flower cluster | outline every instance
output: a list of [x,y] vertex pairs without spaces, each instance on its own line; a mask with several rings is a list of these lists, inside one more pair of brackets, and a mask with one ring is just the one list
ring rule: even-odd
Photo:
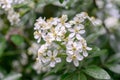
[[81,13],[76,15],[73,19],[73,20],[68,21],[68,19],[67,15],[63,15],[59,18],[51,18],[46,20],[45,18],[40,18],[36,20],[37,22],[35,24],[34,30],[35,30],[34,34],[34,38],[36,39],[38,43],[42,44],[38,50],[38,55],[37,59],[40,64],[42,65],[46,64],[50,66],[51,67],[55,67],[56,63],[60,63],[62,61],[62,57],[61,59],[60,55],[66,55],[66,61],[70,63],[71,61],[77,68],[79,65],[79,61],[83,60],[84,58],[88,56],[88,52],[86,51],[93,49],[89,47],[88,48],[86,40],[81,36],[85,33],[85,31],[83,23],[86,19],[89,19],[91,21],[93,20],[86,14],[88,13],[83,12]]
[[12,6],[15,4],[19,4],[23,2],[25,0],[0,0],[0,7],[6,11],[7,13],[7,17],[9,21],[11,24],[11,25],[16,24],[20,21],[19,17],[20,17],[19,13],[15,12]]

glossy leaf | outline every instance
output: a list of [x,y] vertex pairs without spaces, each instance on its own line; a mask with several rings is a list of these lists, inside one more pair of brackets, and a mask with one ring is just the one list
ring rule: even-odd
[[108,73],[103,69],[99,67],[95,66],[90,66],[86,67],[86,69],[84,71],[86,74],[96,79],[110,79],[110,77]]

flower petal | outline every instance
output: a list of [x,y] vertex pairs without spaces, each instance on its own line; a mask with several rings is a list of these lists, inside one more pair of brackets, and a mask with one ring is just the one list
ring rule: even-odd
[[89,47],[85,48],[88,50],[92,50],[93,49]]
[[53,62],[50,62],[50,67],[55,67],[55,61],[51,61]]
[[57,63],[61,62],[61,58],[55,58],[55,60]]
[[79,61],[78,60],[74,60],[73,62],[76,67],[80,66],[79,65]]
[[82,38],[80,34],[76,34],[76,38],[79,40],[83,39]]
[[72,62],[72,60],[70,56],[69,55],[66,59],[67,62]]
[[70,35],[69,33],[69,38],[73,38],[75,34],[76,33],[71,33]]
[[68,31],[72,32],[76,32],[75,31],[73,28],[69,28]]
[[71,26],[69,23],[65,23],[65,26],[66,28],[70,28]]
[[89,56],[88,55],[87,51],[83,51],[83,56],[85,57]]
[[82,59],[83,61],[83,56],[78,53],[76,57],[77,57],[77,59],[81,61]]
[[49,50],[47,53],[47,54],[50,58],[52,56],[52,52]]
[[53,56],[56,57],[58,53],[58,51],[56,50],[53,51]]
[[37,41],[38,44],[41,40],[41,39],[40,37]]
[[84,34],[85,32],[85,30],[80,30],[79,32],[80,34]]

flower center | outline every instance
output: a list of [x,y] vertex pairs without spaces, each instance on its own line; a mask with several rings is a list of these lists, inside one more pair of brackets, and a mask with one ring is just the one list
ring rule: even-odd
[[73,60],[76,59],[76,55],[73,55],[72,58]]

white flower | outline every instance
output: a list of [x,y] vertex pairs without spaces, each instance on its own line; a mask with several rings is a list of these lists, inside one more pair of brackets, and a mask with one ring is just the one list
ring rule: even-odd
[[41,46],[38,50],[38,56],[37,60],[41,63],[41,62],[45,63],[46,61],[46,57],[45,59],[46,54],[45,51],[47,50],[47,46],[49,45],[45,44]]
[[49,33],[49,36],[51,36],[55,39],[52,40],[61,41],[62,38],[66,32],[65,28],[60,26],[57,26],[54,28],[49,29],[52,31]]
[[58,24],[67,28],[70,28],[72,26],[70,24],[66,22],[68,19],[67,15],[62,15],[61,19],[60,17],[60,23]]
[[81,39],[80,41],[82,45],[82,48],[83,56],[86,57],[88,56],[88,54],[87,50],[92,50],[92,48],[88,47],[87,46],[86,40],[85,39]]
[[77,52],[81,52],[81,46],[82,48],[81,44],[80,44],[77,42],[69,41],[66,46],[67,50],[66,52],[70,54],[73,54]]
[[79,61],[83,60],[83,56],[78,53],[80,52],[76,52],[72,54],[66,54],[68,55],[66,59],[67,62],[72,62],[73,60],[73,62],[76,67],[79,66]]
[[51,33],[46,34],[48,35],[43,35],[43,39],[46,43],[46,44],[50,45],[52,42],[52,40],[53,42],[55,38],[53,38],[55,37],[51,35]]
[[64,36],[66,32],[67,32],[65,27],[60,24],[58,24],[55,28],[56,33],[60,36]]
[[41,17],[36,20],[37,22],[36,21],[34,29],[37,30],[42,29],[40,30],[45,30],[50,29],[52,25],[47,23],[45,20],[45,17],[43,20]]
[[70,33],[69,38],[73,38],[75,36],[79,41],[82,37],[81,36],[82,33],[83,35],[85,33],[84,26],[85,25],[80,24],[78,25],[77,25],[72,28],[67,29],[71,32]]
[[58,18],[49,18],[51,19],[47,19],[47,23],[55,26],[60,22],[60,19]]
[[35,31],[34,34],[34,38],[37,39],[38,44],[41,40],[42,34],[40,30],[39,31]]
[[35,25],[34,30],[38,30],[42,27],[40,26],[43,26],[43,24],[46,24],[45,19],[42,19],[41,17],[36,20],[37,21],[34,25],[34,27]]
[[47,59],[48,62],[49,60],[50,64],[49,63],[50,67],[55,67],[56,62],[57,63],[60,63],[61,62],[61,58],[58,58],[57,56],[58,52],[59,51],[55,50],[53,52],[49,50],[47,53],[48,56]]
[[60,19],[62,23],[66,22],[68,20],[68,16],[66,15],[62,15]]
[[33,64],[33,69],[37,71],[38,74],[42,73],[40,72],[45,72],[50,70],[50,67],[48,65],[41,63],[35,62],[34,66]]
[[35,58],[36,55],[37,57],[37,52],[40,46],[40,45],[34,42],[33,42],[31,46],[31,47],[28,48],[28,54],[33,54]]
[[85,12],[81,12],[81,13],[76,15],[73,19],[76,23],[80,24],[80,23],[84,22],[85,19],[88,18],[88,14]]

